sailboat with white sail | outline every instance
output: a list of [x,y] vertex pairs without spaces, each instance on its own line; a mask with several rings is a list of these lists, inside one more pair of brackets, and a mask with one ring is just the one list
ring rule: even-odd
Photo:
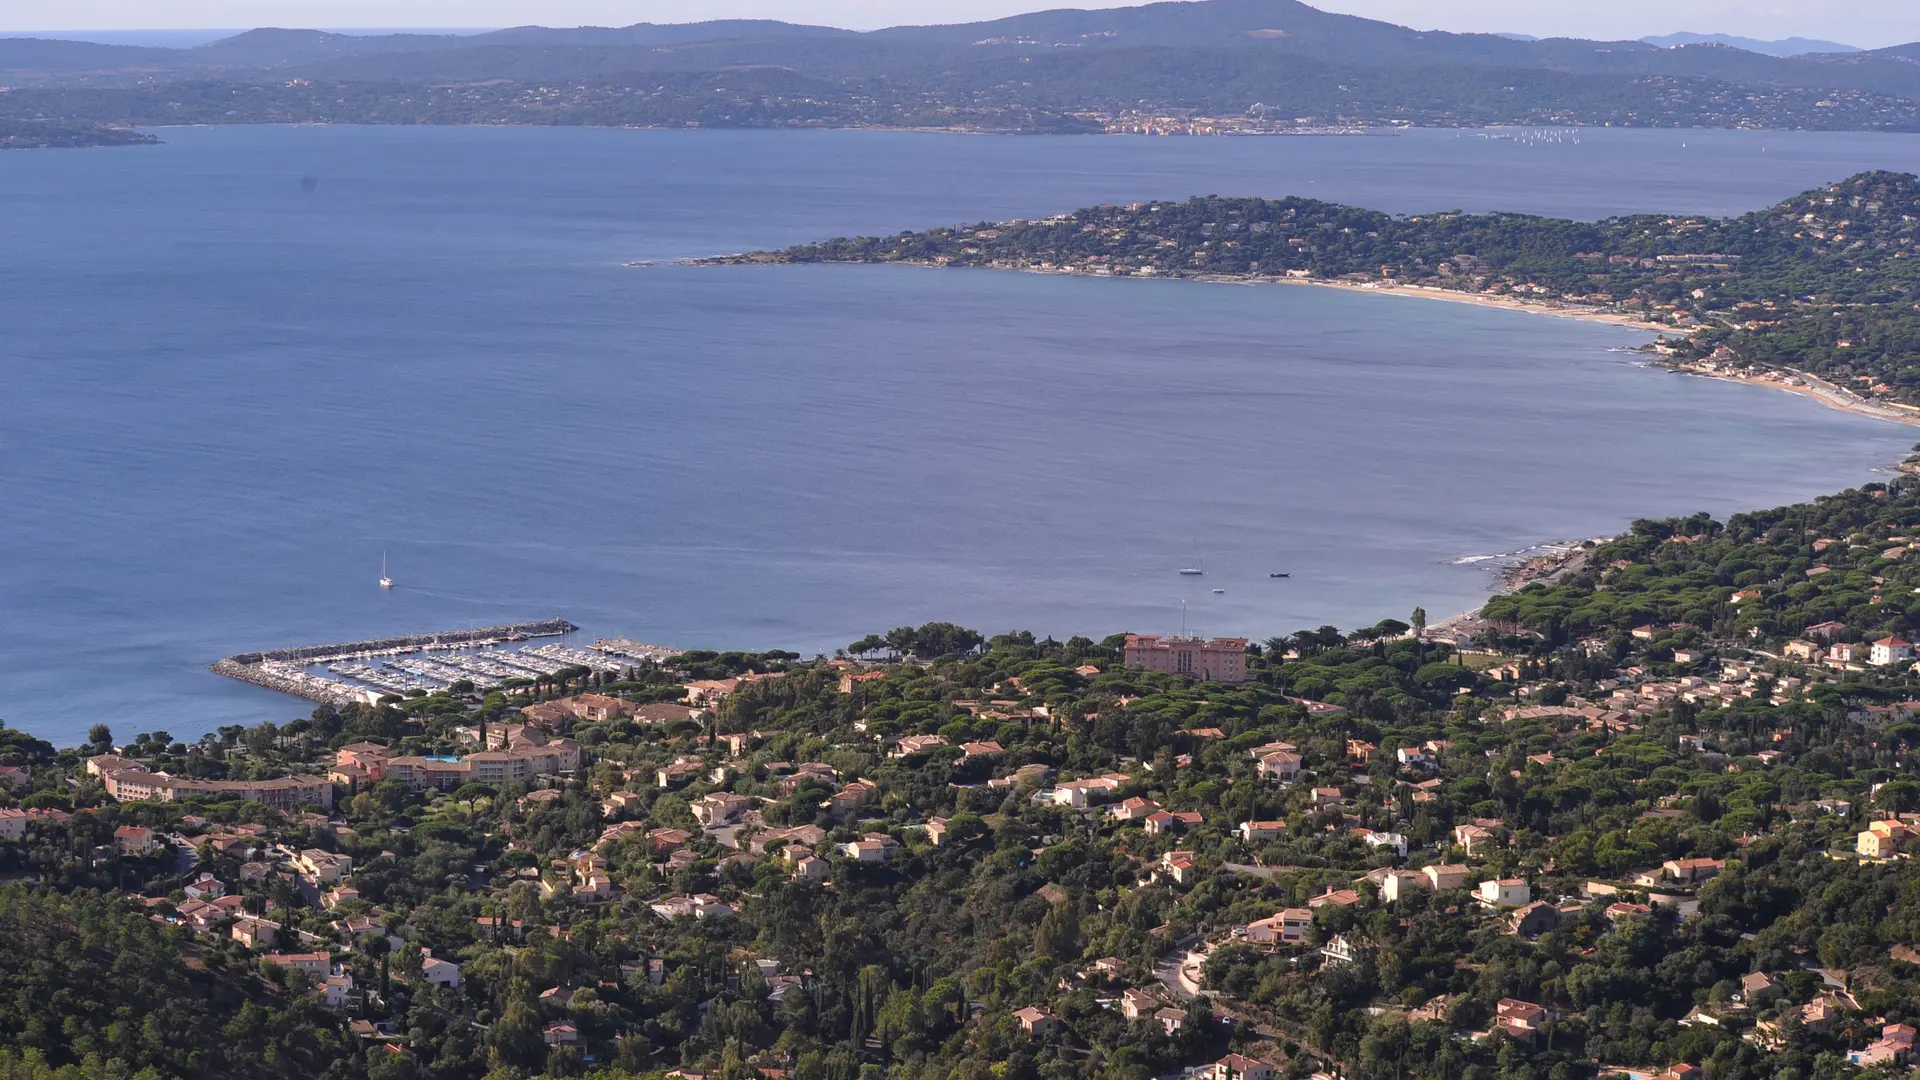
[[388,572],[387,563],[387,554],[383,550],[381,570],[379,580],[379,586],[383,589],[392,589],[394,584]]

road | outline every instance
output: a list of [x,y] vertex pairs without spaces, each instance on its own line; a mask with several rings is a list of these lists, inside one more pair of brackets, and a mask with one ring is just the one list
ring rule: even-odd
[[1156,966],[1155,976],[1177,1001],[1188,1002],[1200,995],[1199,968],[1206,958],[1206,951],[1195,951],[1195,946],[1203,944],[1205,935],[1195,932],[1181,939],[1164,955]]

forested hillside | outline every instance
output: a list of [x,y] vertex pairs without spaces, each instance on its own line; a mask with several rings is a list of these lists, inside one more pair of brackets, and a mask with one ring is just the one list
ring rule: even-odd
[[893,236],[836,239],[731,261],[888,262],[1061,271],[1123,276],[1334,281],[1376,287],[1414,286],[1560,304],[1576,310],[1616,311],[1669,325],[1686,336],[1669,350],[1681,360],[1710,361],[1715,369],[1786,368],[1818,374],[1868,395],[1901,402],[1920,401],[1920,313],[1914,305],[1920,278],[1920,183],[1910,174],[1868,173],[1796,196],[1772,207],[1735,218],[1641,215],[1588,223],[1512,214],[1433,213],[1401,217],[1309,199],[1196,198],[1189,201],[1094,207],[1043,220],[988,223]]

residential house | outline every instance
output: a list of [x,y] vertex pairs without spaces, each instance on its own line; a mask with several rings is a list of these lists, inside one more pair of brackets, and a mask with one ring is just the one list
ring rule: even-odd
[[1389,902],[1397,902],[1415,890],[1427,887],[1429,878],[1421,872],[1391,870],[1381,880],[1381,898]]
[[1259,758],[1258,772],[1261,776],[1286,782],[1296,779],[1301,771],[1303,758],[1297,753],[1286,751],[1274,751]]
[[949,745],[944,736],[934,735],[910,735],[901,738],[889,756],[895,758],[906,758],[929,752],[935,749]]
[[1535,1003],[1509,998],[1497,1002],[1494,1024],[1495,1031],[1523,1042],[1533,1043],[1543,1025],[1552,1020],[1552,1014],[1544,1007]]
[[1145,831],[1150,835],[1176,834],[1200,826],[1204,819],[1199,811],[1184,811],[1172,812],[1162,810],[1148,816],[1144,823]]
[[159,841],[151,830],[138,826],[121,826],[114,829],[114,843],[123,854],[132,855],[145,855],[151,853],[157,849]]
[[1059,1030],[1062,1026],[1061,1021],[1045,1009],[1034,1006],[1029,1006],[1013,1012],[1013,1016],[1019,1023],[1024,1032],[1035,1037],[1043,1037]]
[[1898,820],[1887,819],[1871,822],[1867,829],[1857,834],[1856,852],[1863,856],[1879,859],[1891,858],[1899,854],[1914,835],[1913,829]]
[[231,930],[231,938],[249,948],[271,948],[277,943],[280,924],[263,919],[252,917],[242,917],[235,922]]
[[1362,839],[1369,849],[1377,852],[1383,850],[1388,851],[1399,857],[1404,858],[1408,850],[1408,842],[1403,834],[1391,832],[1370,832]]
[[691,815],[705,828],[716,828],[731,824],[753,805],[754,800],[746,796],[723,792],[717,792],[702,796],[690,806]]
[[1534,938],[1558,928],[1561,922],[1562,915],[1559,908],[1545,901],[1534,901],[1514,911],[1508,917],[1509,927],[1516,935],[1527,938]]
[[1690,884],[1713,878],[1725,868],[1725,861],[1706,858],[1688,858],[1684,859],[1669,860],[1662,865],[1666,874],[1672,881],[1683,884]]
[[1272,820],[1274,821],[1248,821],[1240,823],[1237,828],[1242,840],[1248,843],[1259,843],[1281,838],[1285,835],[1286,825],[1284,821]]
[[1150,800],[1135,796],[1111,807],[1108,812],[1115,820],[1126,822],[1143,821],[1151,815],[1160,811],[1160,807]]
[[1454,843],[1462,847],[1470,858],[1483,853],[1488,848],[1498,843],[1498,836],[1493,830],[1474,824],[1456,825],[1453,831]]
[[329,975],[331,968],[331,956],[325,952],[289,953],[270,952],[260,958],[267,964],[304,971],[318,979],[324,979]]
[[422,965],[421,974],[424,982],[431,985],[439,985],[458,990],[462,984],[462,970],[458,963],[434,957],[430,949],[421,948]]
[[1245,929],[1245,936],[1248,941],[1260,944],[1270,944],[1280,942],[1298,942],[1305,939],[1312,925],[1312,910],[1304,908],[1286,908],[1267,918],[1249,924]]
[[1438,864],[1424,867],[1421,872],[1427,877],[1429,889],[1440,891],[1466,887],[1470,872],[1467,866],[1459,864]]
[[1275,1066],[1237,1053],[1231,1053],[1211,1064],[1207,1080],[1275,1080],[1277,1073]]
[[1120,1009],[1129,1021],[1136,1021],[1143,1017],[1149,1017],[1162,1006],[1159,1000],[1141,990],[1129,988],[1123,992],[1120,1002]]
[[1329,938],[1319,951],[1326,965],[1336,965],[1356,962],[1366,950],[1367,946],[1361,942],[1345,935],[1335,934]]
[[1488,880],[1480,882],[1474,898],[1485,906],[1499,908],[1517,908],[1526,906],[1532,899],[1529,885],[1523,878]]
[[1197,855],[1193,851],[1177,850],[1166,852],[1156,866],[1153,872],[1156,877],[1164,876],[1181,885],[1191,884],[1199,877]]
[[1914,659],[1914,648],[1912,643],[1898,637],[1892,636],[1872,642],[1868,662],[1869,666],[1888,666],[1899,663],[1910,662]]

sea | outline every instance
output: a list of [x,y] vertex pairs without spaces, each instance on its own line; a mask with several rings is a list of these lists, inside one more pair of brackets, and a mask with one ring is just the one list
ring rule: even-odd
[[[1156,138],[512,128],[236,127],[164,129],[162,146],[0,153],[0,718],[61,745],[80,742],[89,724],[191,738],[216,727],[303,716],[310,704],[214,676],[206,665],[229,653],[565,616],[592,638],[618,635],[677,647],[828,652],[872,632],[932,620],[1058,637],[1181,630],[1252,638],[1475,608],[1494,586],[1493,565],[1545,542],[1617,534],[1636,518],[1774,506],[1884,477],[1917,434],[1780,392],[1651,371],[1632,350],[1651,335],[1608,325],[1416,298],[1329,290],[886,267],[690,267],[673,261],[832,237],[1055,213],[1090,204],[1206,195],[1306,195],[1400,212],[1505,209],[1590,218],[1632,212],[1739,213],[1866,168],[1920,169],[1920,138],[1889,135],[1695,131],[1424,131],[1368,137]],[[397,587],[377,586],[383,556]]]

